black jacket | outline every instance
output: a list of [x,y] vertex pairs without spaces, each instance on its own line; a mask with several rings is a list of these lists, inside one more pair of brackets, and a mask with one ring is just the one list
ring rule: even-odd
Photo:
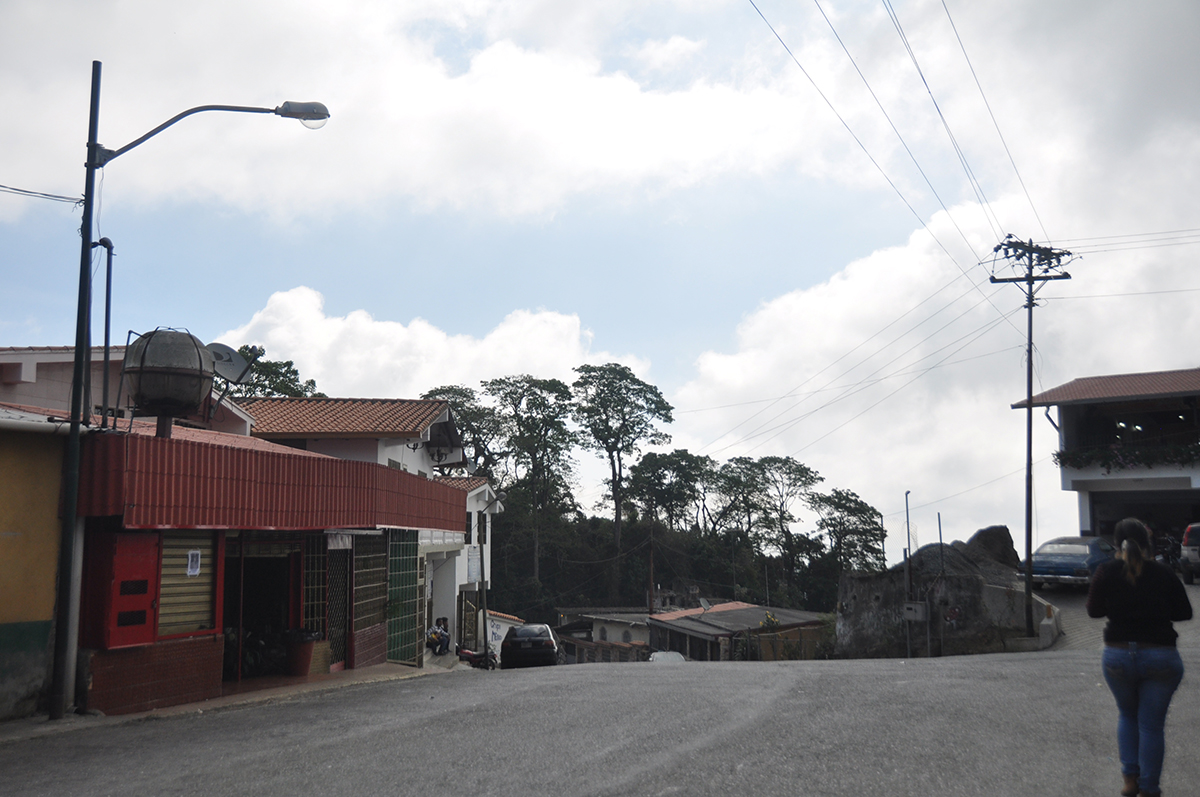
[[1091,583],[1086,605],[1089,616],[1110,618],[1103,634],[1105,642],[1132,642],[1174,646],[1178,635],[1173,629],[1172,622],[1190,620],[1194,614],[1185,589],[1171,569],[1155,561],[1146,561],[1136,584],[1130,584],[1125,577],[1125,562],[1118,560],[1101,566],[1097,571]]

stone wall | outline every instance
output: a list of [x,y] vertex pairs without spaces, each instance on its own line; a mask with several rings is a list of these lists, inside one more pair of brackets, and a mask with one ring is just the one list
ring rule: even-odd
[[[1014,566],[1018,560],[1006,527],[991,527],[978,532],[971,541],[929,545],[917,551],[909,562],[913,592],[907,594],[905,568],[901,564],[883,573],[845,573],[840,580],[836,621],[836,654],[847,657],[918,657],[993,652],[1051,645],[1059,629],[1055,610],[1035,595],[1034,620],[1038,638],[1026,641],[1024,590]],[[907,603],[920,603],[926,618],[910,621],[904,616]]]

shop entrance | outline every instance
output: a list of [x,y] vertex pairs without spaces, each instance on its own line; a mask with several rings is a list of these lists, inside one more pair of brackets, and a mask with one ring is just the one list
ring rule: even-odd
[[243,549],[241,540],[227,542],[225,564],[224,625],[226,631],[223,678],[228,681],[274,675],[283,675],[288,673],[288,644],[290,637],[301,625],[301,557],[299,541],[259,540],[249,538]]

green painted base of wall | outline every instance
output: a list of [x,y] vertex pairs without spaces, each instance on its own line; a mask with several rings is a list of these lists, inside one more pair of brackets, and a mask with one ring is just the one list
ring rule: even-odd
[[49,662],[49,652],[52,623],[48,621],[0,624],[0,720],[27,716],[36,712],[39,698],[46,684]]

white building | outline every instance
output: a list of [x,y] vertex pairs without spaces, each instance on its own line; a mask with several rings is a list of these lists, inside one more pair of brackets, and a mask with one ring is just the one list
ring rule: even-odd
[[[1033,407],[1058,407],[1059,451],[1054,455],[1061,469],[1062,488],[1078,494],[1080,535],[1111,536],[1114,524],[1125,517],[1137,517],[1159,531],[1177,536],[1185,526],[1200,519],[1200,368],[1192,369],[1079,378],[1033,397]],[[1012,407],[1024,410],[1024,400]]]

